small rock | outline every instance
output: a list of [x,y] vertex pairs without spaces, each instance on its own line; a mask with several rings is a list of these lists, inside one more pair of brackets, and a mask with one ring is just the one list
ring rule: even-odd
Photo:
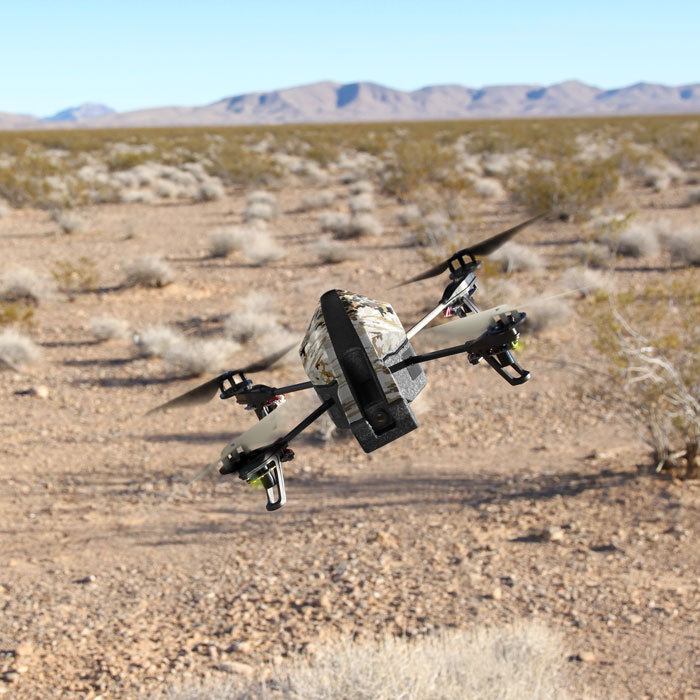
[[635,614],[631,614],[628,618],[629,623],[633,625],[635,625],[639,624],[643,621],[643,617],[641,615]]
[[47,386],[43,385],[37,385],[30,390],[31,395],[41,399],[47,399],[49,396],[49,390]]
[[227,661],[219,664],[218,668],[223,671],[229,673],[240,675],[247,677],[251,677],[255,675],[255,669],[251,666],[242,662],[231,661]]
[[496,587],[493,591],[491,595],[491,596],[494,600],[498,601],[502,600],[503,596],[503,593],[501,588],[500,587]]
[[592,663],[596,661],[596,655],[591,651],[586,650],[579,652],[578,656],[580,660],[586,663]]
[[30,643],[26,642],[18,645],[15,649],[15,656],[24,658],[32,656],[34,652],[33,646]]
[[8,683],[16,683],[20,678],[20,674],[16,671],[12,670],[4,673],[2,677],[3,680]]
[[564,537],[564,533],[563,529],[559,527],[554,526],[548,528],[544,530],[543,534],[545,539],[552,542],[557,542],[562,541]]
[[96,580],[96,576],[91,574],[83,578],[75,580],[74,583],[79,584],[86,584],[94,582]]

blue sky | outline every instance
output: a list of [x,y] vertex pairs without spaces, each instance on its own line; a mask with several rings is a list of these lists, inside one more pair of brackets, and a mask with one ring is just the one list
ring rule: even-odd
[[431,84],[455,83],[475,87],[494,84],[549,84],[573,78],[604,88],[617,87],[644,80],[675,85],[700,81],[700,3],[688,0],[587,2],[483,0],[477,2],[452,0],[392,1],[348,0],[336,3],[315,0],[240,2],[174,0],[4,1],[0,5],[0,111],[46,115],[86,101],[106,103],[120,111],[172,104],[189,105],[205,104],[226,96],[332,79],[341,82],[368,80],[401,89],[414,89]]

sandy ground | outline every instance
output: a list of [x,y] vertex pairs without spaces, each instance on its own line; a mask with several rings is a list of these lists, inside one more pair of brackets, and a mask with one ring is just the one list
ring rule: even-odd
[[[578,316],[562,328],[527,339],[521,361],[534,375],[524,387],[511,388],[488,369],[457,358],[431,363],[419,430],[368,456],[351,439],[322,443],[313,428],[294,445],[298,458],[287,466],[288,506],[273,514],[264,511],[264,495],[233,478],[214,475],[187,489],[186,482],[236,434],[253,423],[251,415],[218,400],[190,411],[174,411],[143,418],[146,410],[193,385],[158,359],[139,358],[128,340],[96,343],[87,329],[88,318],[105,313],[128,320],[135,330],[154,323],[180,324],[189,334],[215,333],[246,292],[263,289],[269,296],[269,309],[301,336],[323,291],[344,288],[391,302],[407,326],[442,294],[439,279],[391,291],[390,286],[428,266],[419,249],[402,245],[404,233],[395,223],[395,204],[378,196],[385,235],[354,242],[360,259],[322,266],[309,247],[318,236],[317,212],[284,214],[269,225],[288,257],[265,268],[250,267],[240,257],[208,258],[207,237],[212,230],[240,222],[245,193],[229,192],[223,201],[196,204],[104,205],[87,210],[89,224],[83,232],[61,236],[45,213],[19,210],[0,220],[4,262],[47,272],[55,262],[87,256],[96,263],[101,285],[97,292],[55,296],[39,305],[30,334],[42,345],[44,361],[31,371],[0,373],[4,409],[0,417],[0,605],[0,693],[13,698],[62,697],[148,697],[191,676],[214,679],[232,674],[269,674],[274,665],[339,637],[387,632],[410,636],[441,628],[535,618],[566,635],[572,689],[576,695],[631,698],[700,698],[700,555],[698,551],[700,484],[647,474],[645,446],[611,408],[586,398],[580,373],[559,367],[557,358],[588,364],[597,361],[582,317],[585,301],[577,302]],[[547,290],[574,260],[567,256],[577,225],[546,221],[520,236],[547,258],[546,270],[512,275],[526,292]],[[163,253],[177,272],[176,283],[162,289],[122,289],[120,263],[145,253]],[[679,189],[658,195],[644,189],[623,194],[647,221],[663,216],[678,224],[696,220],[698,210],[677,208],[685,193]],[[698,285],[698,270],[664,271],[667,259],[622,262],[614,273],[618,286],[651,284],[668,273]],[[526,217],[506,203],[473,203],[482,221],[494,233]],[[255,377],[270,384],[305,380],[299,361]],[[278,192],[282,212],[294,211],[306,190],[291,186]],[[259,358],[265,347],[245,346],[236,364]],[[48,387],[45,399],[29,390]]]

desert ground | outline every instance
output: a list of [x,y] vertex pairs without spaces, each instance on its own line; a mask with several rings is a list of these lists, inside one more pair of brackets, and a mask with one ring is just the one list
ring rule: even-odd
[[[596,294],[571,293],[524,336],[518,359],[533,377],[522,387],[510,387],[483,363],[473,367],[461,356],[426,364],[429,385],[415,406],[421,428],[370,455],[324,422],[313,426],[293,444],[297,459],[286,465],[288,505],[274,513],[264,511],[264,492],[216,472],[190,485],[190,480],[256,418],[229,400],[144,416],[148,410],[222,370],[248,363],[304,333],[323,291],[337,287],[391,302],[407,328],[439,300],[447,277],[391,288],[450,254],[455,230],[472,242],[508,228],[531,215],[496,175],[479,175],[481,187],[458,196],[460,215],[441,221],[434,212],[454,204],[432,188],[435,211],[427,212],[424,201],[384,189],[375,160],[350,156],[253,184],[216,183],[211,196],[189,197],[126,181],[123,201],[83,202],[59,215],[48,207],[7,206],[0,217],[1,271],[30,270],[44,285],[27,304],[31,318],[6,320],[8,327],[35,341],[40,356],[7,364],[0,377],[4,407],[0,421],[0,603],[0,693],[9,698],[155,698],[191,683],[261,682],[337,641],[378,639],[387,634],[412,641],[446,630],[536,622],[561,639],[559,697],[700,698],[700,481],[653,469],[648,447],[617,405],[595,393],[593,374],[607,371],[608,362],[595,343]],[[646,230],[700,230],[696,171],[689,167],[643,180],[628,177],[585,217],[548,217],[520,233],[513,263],[491,263],[475,298],[482,303],[518,302],[566,289],[566,274],[580,265],[582,245],[597,219],[633,213],[632,224]],[[671,282],[692,290],[700,287],[698,267],[677,262],[662,243],[633,257],[608,253],[596,271],[599,285],[643,296],[644,289]],[[227,339],[204,369],[143,347],[152,326],[164,324],[189,342]],[[125,285],[129,262],[157,254],[170,270],[163,286]],[[252,378],[276,386],[306,379],[295,349],[276,367]],[[270,320],[235,340],[239,314]],[[212,235],[228,231],[233,242],[227,255],[212,255]],[[318,240],[335,232],[339,261],[330,264]],[[342,232],[351,210],[372,220],[358,231]],[[95,319],[107,317],[118,333],[95,332]],[[314,396],[297,395],[300,412],[314,408]],[[261,236],[263,252],[248,249]],[[418,335],[417,349],[433,348]],[[343,214],[340,227],[328,212]]]

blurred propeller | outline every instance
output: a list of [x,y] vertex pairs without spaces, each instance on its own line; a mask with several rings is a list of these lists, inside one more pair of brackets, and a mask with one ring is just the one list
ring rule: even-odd
[[451,261],[459,256],[467,256],[473,258],[480,256],[485,256],[492,253],[523,229],[542,218],[546,214],[542,213],[509,229],[455,253],[451,257],[414,277],[404,281],[393,287],[398,287],[431,278],[437,276],[449,269]]
[[505,304],[475,313],[470,313],[466,317],[422,329],[446,340],[452,340],[456,339],[464,343],[479,338],[493,325],[494,319],[502,314],[512,312],[517,313],[517,309],[513,306]]
[[234,374],[258,372],[270,368],[292,349],[296,344],[296,342],[274,353],[242,368],[224,373],[148,411],[146,416],[166,409],[196,405],[208,402],[215,396],[224,380]]

